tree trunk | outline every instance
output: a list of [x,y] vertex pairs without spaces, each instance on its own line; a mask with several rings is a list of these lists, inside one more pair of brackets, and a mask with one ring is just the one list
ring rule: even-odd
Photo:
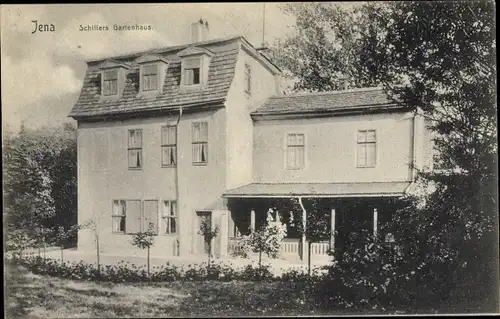
[[309,241],[308,244],[308,274],[310,277],[311,273],[311,252],[312,242]]
[[38,257],[41,257],[41,248],[39,244],[38,247]]
[[99,237],[100,236],[96,235],[96,245],[97,261],[97,269],[99,275],[100,273],[100,252],[99,241]]
[[147,251],[147,265],[148,277],[150,274],[150,249],[148,246]]
[[61,244],[60,248],[61,252],[61,265],[62,265],[64,261],[63,258],[63,250],[64,248],[62,244]]
[[44,257],[42,258],[46,259],[46,244],[44,240],[43,245],[43,255]]
[[261,268],[262,255],[262,251],[259,251],[259,258],[258,265],[259,263],[259,268]]
[[210,266],[211,258],[211,242],[208,242],[208,266]]

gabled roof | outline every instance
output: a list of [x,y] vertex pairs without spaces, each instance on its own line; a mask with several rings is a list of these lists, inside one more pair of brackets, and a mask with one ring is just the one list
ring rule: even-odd
[[213,54],[214,53],[204,48],[191,46],[183,50],[177,54],[180,57],[190,56],[192,55],[205,54],[209,56],[212,56]]
[[334,198],[366,196],[378,197],[387,196],[403,196],[411,183],[404,181],[396,181],[394,182],[362,182],[340,183],[252,183],[226,192],[222,197],[233,197],[237,198],[250,197],[258,198],[259,197],[295,197],[299,196],[310,197],[330,197]]
[[137,64],[147,63],[152,62],[161,61],[165,63],[168,63],[168,61],[162,56],[158,54],[152,53],[148,53],[143,55],[134,61]]
[[104,61],[99,65],[100,69],[110,69],[120,67],[127,69],[131,68],[130,67],[130,65],[126,63],[120,62],[122,61],[118,61],[111,59],[109,59]]
[[307,93],[270,97],[263,105],[252,112],[251,114],[254,118],[270,116],[277,116],[313,114],[341,114],[372,110],[385,110],[397,108],[402,108],[402,106],[389,99],[382,88],[376,87],[374,88],[367,88],[338,91],[311,93]]

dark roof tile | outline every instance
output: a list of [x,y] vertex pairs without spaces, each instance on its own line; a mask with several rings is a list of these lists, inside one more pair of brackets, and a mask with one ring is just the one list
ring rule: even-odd
[[269,98],[262,106],[252,112],[252,115],[267,115],[284,114],[307,113],[364,108],[376,108],[382,106],[393,105],[397,104],[390,100],[382,88],[363,88],[341,91],[297,94],[273,97]]
[[128,64],[132,67],[127,71],[125,85],[120,97],[115,100],[102,100],[100,93],[101,71],[99,67],[100,61],[89,62],[89,67],[86,73],[80,95],[69,115],[76,118],[103,115],[107,115],[119,113],[167,108],[180,105],[193,105],[225,100],[234,76],[237,57],[239,50],[238,41],[228,41],[226,40],[208,42],[207,47],[201,47],[202,50],[210,50],[213,54],[210,60],[207,85],[200,90],[180,90],[179,86],[181,74],[181,58],[176,54],[185,47],[177,47],[176,50],[154,51],[169,61],[161,94],[152,96],[138,96],[139,88],[139,67],[136,62],[141,55],[128,55],[113,59]]

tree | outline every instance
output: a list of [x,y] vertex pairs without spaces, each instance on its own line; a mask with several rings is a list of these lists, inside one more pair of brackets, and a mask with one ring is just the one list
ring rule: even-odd
[[286,235],[286,226],[277,221],[273,221],[272,216],[268,213],[266,223],[257,229],[251,232],[249,236],[245,236],[245,240],[248,245],[254,253],[258,253],[259,259],[258,258],[259,267],[263,266],[262,265],[262,254],[264,253],[268,255],[268,257],[276,258],[279,256],[281,245],[282,240]]
[[361,35],[370,25],[365,23],[364,16],[360,14],[358,4],[346,9],[342,5],[329,3],[294,3],[284,5],[283,10],[286,14],[292,15],[296,18],[295,33],[283,39],[279,39],[273,44],[269,53],[271,59],[284,70],[284,75],[288,78],[296,80],[292,91],[323,91],[338,90],[345,84],[349,87],[375,86],[379,80],[380,69],[384,64],[370,63],[369,67],[363,61],[371,58],[364,46],[369,46],[370,43],[360,41]]
[[[332,8],[332,5],[318,4],[296,5],[297,34],[289,38],[282,48],[274,48],[272,56],[279,65],[289,70],[298,80],[294,90],[322,91],[336,88],[324,74],[335,73],[339,70],[356,70],[351,74],[361,74],[359,85],[382,85],[390,97],[419,112],[433,133],[437,159],[445,167],[450,168],[443,173],[426,170],[419,171],[419,181],[426,189],[433,184],[434,193],[424,192],[415,198],[417,205],[398,211],[394,232],[400,244],[411,248],[408,254],[415,257],[415,265],[422,265],[419,278],[442,288],[434,297],[449,295],[459,282],[483,282],[494,289],[489,295],[497,295],[498,257],[496,250],[498,246],[497,174],[496,67],[496,49],[494,3],[490,1],[468,2],[399,2],[371,3],[347,9]],[[343,41],[342,48],[332,49],[320,39],[327,30]],[[355,54],[345,55],[350,59],[336,59],[337,66],[331,68],[327,62],[333,61],[331,51],[342,52],[351,49]],[[353,19],[347,27],[352,31],[344,32],[345,23],[340,17],[347,15]],[[311,59],[302,57],[311,51]],[[341,37],[343,33],[355,35]],[[311,72],[302,70],[309,67]]]
[[148,229],[145,231],[141,231],[137,233],[132,236],[132,244],[137,247],[141,249],[147,249],[147,266],[148,276],[150,273],[150,249],[154,244],[155,234],[154,229],[154,225],[153,223],[149,223]]
[[216,226],[213,230],[209,221],[205,220],[201,223],[200,227],[200,231],[199,229],[198,234],[202,236],[204,241],[208,246],[208,266],[210,266],[212,250],[212,240],[217,237],[217,236],[219,232],[219,228]]
[[74,225],[66,229],[64,226],[58,226],[55,238],[55,243],[60,246],[61,258],[61,265],[64,261],[63,256],[64,247],[65,248],[67,244],[69,239],[75,235],[81,227],[82,226],[76,225]]
[[54,235],[58,226],[68,227],[76,223],[76,139],[75,128],[71,125],[65,125],[64,128],[49,128],[33,129],[25,128],[17,134],[9,134],[4,141],[3,147],[5,218],[6,231],[23,230],[33,238],[37,236],[34,232],[37,227],[49,228]]
[[96,221],[92,220],[87,220],[81,224],[79,229],[82,230],[86,229],[90,230],[93,234],[96,245],[96,257],[97,271],[99,275],[100,273],[100,243],[99,236],[100,238],[98,224]]

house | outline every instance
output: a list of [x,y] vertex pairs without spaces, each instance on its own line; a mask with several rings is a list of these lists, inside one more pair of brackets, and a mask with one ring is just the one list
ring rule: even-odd
[[[260,223],[264,219],[273,200],[286,200],[292,197],[318,197],[343,201],[336,209],[328,209],[334,230],[336,221],[342,224],[343,208],[352,198],[375,199],[403,196],[415,176],[410,164],[425,165],[429,148],[423,117],[388,100],[382,89],[375,88],[280,96],[280,70],[258,50],[242,37],[207,40],[208,24],[201,21],[192,25],[193,40],[191,44],[171,47],[86,62],[88,67],[80,95],[70,114],[78,123],[78,223],[93,220],[97,226],[101,252],[132,254],[131,234],[147,229],[150,224],[157,235],[151,255],[172,256],[206,253],[206,246],[198,232],[201,221],[208,220],[221,229],[219,235],[214,241],[215,253],[222,256],[227,254],[235,237]],[[81,230],[78,239],[78,250],[89,251],[95,250],[94,234],[88,230]],[[283,244],[283,252],[292,255],[303,253],[299,243],[303,238],[291,238]],[[328,243],[314,247],[317,254],[325,254]],[[369,212],[376,220],[386,214],[375,209]]]

